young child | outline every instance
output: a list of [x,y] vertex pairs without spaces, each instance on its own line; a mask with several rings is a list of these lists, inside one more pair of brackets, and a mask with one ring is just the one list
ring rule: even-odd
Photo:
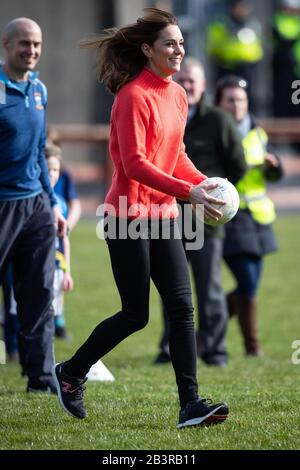
[[[62,238],[60,237],[56,237],[56,250],[55,269],[53,293],[54,296],[53,305],[55,316],[55,337],[66,339],[67,337],[67,331],[65,326],[64,309],[64,292],[71,291],[73,288],[73,281],[70,270],[70,243],[68,234]],[[62,153],[61,148],[52,144],[47,144],[45,153],[47,161],[51,186],[54,187],[59,178],[62,158]],[[67,219],[68,209],[66,202],[61,196],[55,193],[55,196],[58,202],[60,210],[64,217]]]

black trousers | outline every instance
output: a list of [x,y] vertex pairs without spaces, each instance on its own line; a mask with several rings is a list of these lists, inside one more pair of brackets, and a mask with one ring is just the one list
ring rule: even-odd
[[191,263],[194,279],[197,298],[199,322],[198,325],[198,334],[201,357],[205,363],[219,365],[227,362],[227,353],[225,345],[225,341],[228,319],[228,313],[224,294],[221,283],[221,272],[223,239],[216,237],[206,237],[202,250],[190,251],[187,252],[188,259]]
[[[186,250],[187,260],[191,263],[197,299],[198,315],[198,341],[199,355],[205,363],[215,365],[221,365],[227,362],[228,356],[225,344],[225,340],[228,320],[228,316],[225,298],[221,283],[221,273],[222,253],[223,239],[216,237],[207,237],[201,250]],[[164,326],[162,337],[160,341],[160,349],[167,352],[169,343],[169,324],[164,306],[163,311]]]
[[[145,327],[149,318],[149,303],[150,279],[152,279],[164,302],[170,322],[170,353],[176,377],[181,407],[198,397],[198,388],[196,376],[196,350],[191,289],[186,258],[181,239],[176,239],[175,232],[178,236],[178,228],[176,222],[172,221],[171,236],[167,239],[154,239],[148,226],[147,238],[129,239],[107,239],[111,262],[114,276],[121,300],[121,311],[101,322],[94,330],[90,336],[66,365],[66,372],[76,377],[84,377],[94,363],[111,350],[124,339],[136,331]],[[159,232],[164,222],[159,222]]]
[[9,262],[13,265],[14,292],[17,304],[17,310],[20,323],[20,344],[22,351],[22,362],[23,370],[28,377],[30,381],[41,381],[46,383],[51,376],[51,372],[53,365],[53,347],[54,327],[52,303],[52,294],[54,270],[55,248],[55,232],[53,216],[48,196],[44,193],[24,200],[0,202],[0,280]]

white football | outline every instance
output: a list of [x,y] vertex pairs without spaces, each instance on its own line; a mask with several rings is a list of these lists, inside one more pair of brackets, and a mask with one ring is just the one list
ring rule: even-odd
[[197,216],[207,224],[213,226],[217,226],[222,225],[226,223],[232,219],[236,214],[238,210],[240,201],[238,192],[233,184],[226,179],[219,177],[210,177],[203,181],[200,186],[205,183],[213,184],[218,183],[218,187],[207,191],[209,195],[222,200],[226,202],[226,205],[217,205],[213,204],[214,208],[218,209],[223,215],[218,221],[213,219],[210,217],[203,217],[203,210],[202,206],[197,205],[196,210]]

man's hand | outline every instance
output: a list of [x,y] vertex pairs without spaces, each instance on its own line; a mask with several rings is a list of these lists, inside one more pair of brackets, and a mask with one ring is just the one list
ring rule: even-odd
[[265,163],[267,167],[272,168],[277,168],[279,166],[279,162],[275,155],[274,155],[270,153],[266,153],[264,157]]
[[61,213],[58,207],[54,207],[53,209],[55,225],[57,232],[57,236],[62,237],[66,236],[67,232],[67,222],[66,220]]

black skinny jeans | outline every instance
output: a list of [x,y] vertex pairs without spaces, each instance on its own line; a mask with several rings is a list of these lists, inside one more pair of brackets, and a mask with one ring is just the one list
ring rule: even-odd
[[[122,307],[121,311],[103,321],[96,327],[87,340],[67,363],[65,370],[67,374],[77,377],[84,377],[95,362],[111,350],[124,339],[133,333],[145,327],[149,318],[149,305],[150,279],[152,279],[165,305],[170,322],[170,354],[175,373],[181,407],[198,397],[198,387],[196,375],[196,351],[192,299],[190,282],[186,257],[181,239],[174,237],[174,232],[178,233],[178,227],[176,221],[171,221],[171,236],[167,239],[152,239],[149,234],[150,230],[147,226],[147,239],[111,239],[107,240],[114,277],[120,294]],[[161,231],[162,221],[159,225]]]

